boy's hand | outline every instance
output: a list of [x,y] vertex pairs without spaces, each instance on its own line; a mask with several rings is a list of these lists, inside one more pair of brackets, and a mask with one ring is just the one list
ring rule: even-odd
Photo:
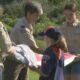
[[41,67],[39,66],[36,67],[32,65],[33,66],[29,66],[30,69],[34,71],[39,72]]
[[78,57],[76,58],[80,58],[80,54],[75,55]]
[[9,51],[10,54],[14,54],[15,50],[16,52],[15,46],[12,46]]

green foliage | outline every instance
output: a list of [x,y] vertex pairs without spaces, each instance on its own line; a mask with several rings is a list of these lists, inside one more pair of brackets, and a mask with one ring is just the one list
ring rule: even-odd
[[[76,5],[77,3],[78,9],[79,11],[80,9],[80,0],[31,0],[33,1],[37,1],[41,3],[43,7],[44,11],[44,13],[48,14],[48,16],[50,19],[49,20],[51,20],[52,19],[53,21],[55,17],[59,23],[59,20],[62,20],[63,16],[62,18],[63,14],[61,13],[63,13],[63,9],[64,5],[71,2],[72,3],[73,1]],[[11,16],[15,16],[13,17],[18,18],[22,16],[23,12],[23,7],[26,2],[30,0],[25,1],[27,0],[0,0],[2,5],[4,3],[5,3],[7,4],[3,5],[5,12],[3,13],[6,13]],[[48,20],[47,21],[42,22],[37,25],[42,26],[45,24],[48,25],[46,24]],[[45,17],[43,20],[47,18],[44,16],[42,17]],[[52,22],[50,21],[48,22],[52,24]]]
[[17,20],[17,17],[16,19],[13,17],[6,14],[5,15],[0,17],[0,20],[4,23],[8,30],[9,32],[11,29],[14,25]]
[[39,74],[30,70],[29,73],[29,80],[39,80]]
[[2,5],[6,4],[9,4],[15,0],[0,0],[0,4],[4,4]]
[[50,4],[54,5],[52,4],[57,5],[58,5],[66,0],[48,0],[49,3],[50,1]]
[[23,9],[22,11],[23,7],[23,3],[21,3],[21,4],[17,2],[14,2],[10,4],[4,6],[4,14],[8,14],[10,16],[17,18],[21,17],[23,13]]
[[57,21],[56,20],[54,21],[55,20],[50,20],[45,13],[43,16],[42,14],[42,16],[39,21],[39,22],[36,23],[36,25],[34,25],[35,29],[35,33],[37,33],[41,31],[47,27],[49,25],[56,25]]
[[40,39],[36,38],[36,42],[37,44],[40,48],[44,48],[45,47],[43,39]]
[[79,11],[80,9],[80,0],[48,0],[50,8],[48,9],[50,9],[48,13],[49,17],[51,18],[51,17],[60,19],[58,18],[63,18],[59,16],[63,16],[62,12],[63,14],[63,9],[65,5],[66,4],[71,3],[75,3],[77,6]]

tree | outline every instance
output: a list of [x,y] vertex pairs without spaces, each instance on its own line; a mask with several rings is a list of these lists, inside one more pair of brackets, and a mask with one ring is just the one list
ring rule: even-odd
[[0,0],[0,4],[4,5],[5,4],[9,4],[13,2],[15,0]]

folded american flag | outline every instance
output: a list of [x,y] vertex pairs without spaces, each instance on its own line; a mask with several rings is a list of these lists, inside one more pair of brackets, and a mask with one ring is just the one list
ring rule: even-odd
[[[17,45],[15,48],[16,50],[14,54],[15,58],[25,64],[29,64],[29,66],[32,65],[36,66],[36,67],[41,65],[41,63],[43,55],[41,54],[36,53],[31,50],[27,45],[21,44],[23,45]],[[64,66],[66,66],[73,62],[77,56],[70,53],[71,52],[68,52],[64,53]]]
[[[66,66],[73,62],[74,60],[77,56],[70,53],[71,52],[67,52],[65,53],[64,54],[64,66]],[[41,65],[42,56],[44,55],[40,54],[37,54],[36,52],[37,64],[40,65]]]
[[77,56],[72,54],[69,52],[65,53],[64,54],[64,66],[66,66],[74,61]]

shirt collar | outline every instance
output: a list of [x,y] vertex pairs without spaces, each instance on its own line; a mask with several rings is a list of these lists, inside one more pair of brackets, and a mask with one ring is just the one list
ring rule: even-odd
[[76,19],[73,24],[69,24],[66,22],[62,23],[69,27],[77,27],[77,26],[79,22],[79,21],[80,20]]
[[30,29],[30,31],[34,31],[33,30],[32,24],[29,23],[27,19],[28,18],[23,17],[23,20],[26,26],[26,27]]

